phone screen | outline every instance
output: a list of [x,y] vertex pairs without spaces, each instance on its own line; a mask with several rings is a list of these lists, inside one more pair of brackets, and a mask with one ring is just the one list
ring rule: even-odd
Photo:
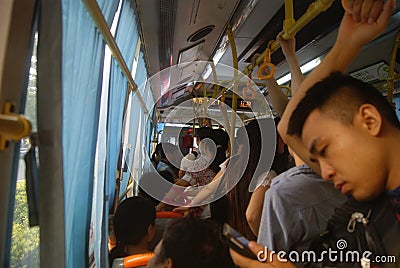
[[236,251],[242,255],[243,255],[249,258],[256,259],[257,259],[257,256],[248,248],[249,240],[243,236],[238,232],[227,224],[224,224],[223,229],[223,234],[227,241],[228,242],[228,246]]

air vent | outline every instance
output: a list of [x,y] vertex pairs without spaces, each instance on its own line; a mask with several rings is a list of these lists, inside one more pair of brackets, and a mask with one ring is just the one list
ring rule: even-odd
[[190,42],[195,42],[203,38],[211,32],[215,27],[214,25],[210,25],[205,27],[204,27],[200,29],[188,37],[187,41]]

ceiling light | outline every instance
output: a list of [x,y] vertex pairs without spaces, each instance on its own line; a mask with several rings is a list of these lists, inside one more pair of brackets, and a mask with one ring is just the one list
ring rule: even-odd
[[[312,70],[319,65],[321,61],[320,57],[318,57],[308,62],[300,67],[301,72],[304,74]],[[277,83],[280,85],[284,84],[291,80],[291,76],[290,71],[289,73],[278,79],[277,78]]]

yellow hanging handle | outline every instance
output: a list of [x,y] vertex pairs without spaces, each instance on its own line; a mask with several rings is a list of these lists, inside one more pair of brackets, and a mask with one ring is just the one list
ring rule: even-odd
[[271,42],[269,42],[268,46],[267,46],[265,54],[264,61],[261,65],[258,70],[258,79],[263,80],[265,80],[273,77],[276,69],[274,64],[271,63],[271,51],[270,46]]

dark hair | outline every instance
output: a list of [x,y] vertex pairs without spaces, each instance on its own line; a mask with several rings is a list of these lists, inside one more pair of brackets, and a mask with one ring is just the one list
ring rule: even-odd
[[174,179],[178,178],[179,167],[181,160],[181,155],[178,146],[175,145],[171,143],[165,142],[157,144],[157,145],[155,149],[155,154],[159,154],[160,158],[156,164],[155,165],[156,169],[158,168],[158,164],[161,162],[165,163],[169,168],[168,168],[166,172],[161,171],[157,170],[158,171],[160,175],[173,184],[174,183]]
[[209,136],[211,131],[212,131],[212,128],[208,127],[201,127],[197,129],[196,130],[196,134],[195,136],[199,137],[200,142],[203,138],[204,138]]
[[318,109],[322,112],[339,120],[345,125],[349,125],[353,124],[354,115],[357,113],[361,105],[366,104],[371,104],[378,110],[382,117],[395,127],[400,129],[400,123],[393,108],[379,91],[371,85],[363,82],[350,76],[336,72],[325,78],[321,81],[317,83],[309,89],[292,114],[289,121],[287,133],[289,135],[301,136],[304,123],[313,110]]
[[[239,128],[237,132],[237,144],[245,144],[247,138],[249,143],[249,148],[244,148],[249,150],[248,155],[247,166],[246,166],[243,174],[238,182],[231,191],[227,194],[230,208],[228,223],[246,237],[251,240],[256,240],[256,237],[251,230],[246,218],[246,210],[251,198],[251,194],[248,190],[251,181],[258,164],[259,164],[261,151],[261,134],[260,127],[257,120],[252,120],[243,127]],[[230,163],[230,166],[243,167],[236,161],[243,162],[241,155],[247,155],[243,153],[238,157],[231,160],[236,162]],[[227,177],[232,172],[236,173],[235,168],[227,170]]]
[[214,133],[215,131],[215,136],[216,144],[221,146],[223,151],[225,152],[228,148],[228,146],[230,139],[228,134],[224,129],[220,128],[216,129],[213,129]]
[[154,225],[156,215],[155,208],[151,201],[145,198],[137,196],[128,198],[121,202],[116,211],[114,218],[114,230],[117,242],[117,244],[115,252],[118,257],[124,257],[124,249],[126,245],[136,245],[140,243],[146,235],[148,230],[149,225]]
[[138,188],[139,189],[138,196],[145,198],[151,201],[154,207],[158,205],[160,201],[155,198],[149,194],[143,189],[147,188],[151,188],[151,186],[154,182],[154,181],[157,177],[157,173],[153,172],[144,173],[140,180]]
[[[226,160],[226,156],[225,151],[227,150],[229,141],[229,136],[224,130],[220,129],[219,130],[215,129],[209,129],[212,131],[210,131],[203,136],[203,140],[207,138],[211,140],[215,143],[216,149],[215,157],[213,161],[209,166],[210,169],[216,173],[220,172],[220,165]],[[206,143],[207,145],[207,140]]]
[[188,267],[199,268],[207,267],[212,268],[229,267],[235,267],[229,254],[228,247],[224,244],[220,230],[212,221],[204,220],[193,217],[185,217],[173,221],[166,229],[162,239],[160,251],[160,256],[158,256],[157,262],[163,262],[169,258],[172,260],[174,268],[184,268]]
[[[294,160],[290,154],[287,146],[283,141],[280,136],[278,132],[276,132],[276,143],[275,154],[271,168],[273,170],[278,174],[282,173],[295,166],[294,161]],[[275,127],[277,127],[280,120],[280,117],[275,117],[274,119]],[[280,141],[283,145],[283,152],[279,154],[279,145]]]

